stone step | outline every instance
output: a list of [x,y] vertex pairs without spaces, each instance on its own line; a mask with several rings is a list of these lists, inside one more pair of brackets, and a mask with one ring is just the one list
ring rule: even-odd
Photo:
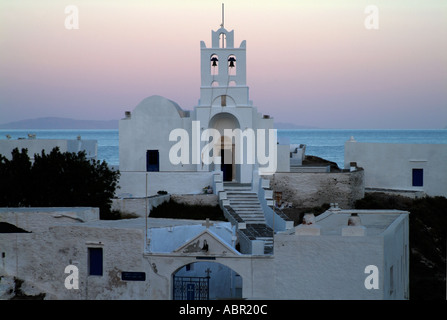
[[237,190],[227,189],[223,189],[227,192],[231,194],[235,194],[252,195],[257,195],[257,193],[249,190]]
[[238,215],[245,221],[246,221],[250,219],[253,220],[260,220],[265,221],[265,218],[263,216],[259,215],[254,215],[256,216],[250,215]]
[[261,213],[244,213],[236,212],[240,217],[244,219],[245,218],[258,218],[265,219],[263,214]]
[[249,215],[264,216],[264,215],[263,211],[259,210],[258,211],[248,210],[235,210],[233,209],[237,214],[242,215]]
[[255,239],[260,240],[262,240],[267,242],[268,244],[268,242],[273,243],[273,238],[271,237],[258,237]]
[[240,216],[243,220],[247,222],[250,221],[265,221],[265,218],[261,216],[241,216],[240,214]]
[[263,212],[259,212],[241,211],[235,211],[237,214],[243,218],[246,217],[251,217],[249,216],[256,217],[263,217],[261,218],[265,219]]
[[231,206],[234,208],[244,209],[249,210],[257,209],[262,210],[262,208],[260,204],[253,203],[247,204],[249,203],[241,203],[235,204],[230,202]]
[[246,224],[246,225],[255,224],[266,223],[262,220],[248,220],[243,222],[247,223]]
[[251,187],[251,183],[242,183],[229,181],[225,181],[224,184],[224,185],[229,186],[240,186]]
[[240,204],[236,205],[230,202],[230,206],[231,206],[235,209],[240,209],[245,210],[243,209],[250,210],[254,210],[259,209],[257,210],[262,210],[262,208],[259,204],[257,205],[252,205]]
[[228,194],[227,192],[227,198],[236,199],[241,199],[254,200],[259,201],[258,197],[256,196],[252,196],[236,195]]
[[261,204],[257,201],[241,201],[229,199],[231,203],[235,206],[251,206],[249,207],[256,206],[261,206]]
[[260,218],[265,219],[263,214],[262,213],[258,214],[249,213],[245,213],[235,212],[242,218]]
[[227,193],[227,196],[232,198],[239,199],[239,198],[246,199],[258,199],[257,195],[248,194],[243,194],[239,193],[237,194]]
[[242,206],[251,207],[256,206],[261,207],[260,203],[258,202],[246,202],[234,201],[230,200],[231,205],[236,207],[238,206]]
[[251,191],[252,189],[250,185],[249,187],[243,186],[229,186],[224,184],[223,186],[225,190],[236,190],[241,191],[239,190],[247,191]]

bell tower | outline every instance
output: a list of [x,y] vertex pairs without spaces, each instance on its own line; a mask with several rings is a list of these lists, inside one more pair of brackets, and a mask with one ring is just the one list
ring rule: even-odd
[[201,82],[199,106],[234,107],[250,105],[248,93],[248,87],[246,84],[246,40],[242,41],[239,47],[234,47],[234,31],[228,31],[224,26],[224,13],[222,4],[222,22],[219,29],[211,32],[211,47],[207,48],[204,41],[200,42],[201,60]]

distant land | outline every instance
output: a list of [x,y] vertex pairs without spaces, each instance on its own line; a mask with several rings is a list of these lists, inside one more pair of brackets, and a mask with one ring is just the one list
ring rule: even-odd
[[[0,129],[118,129],[118,120],[100,121],[102,120],[79,120],[67,118],[55,117],[46,117],[42,118],[29,119],[2,124],[0,124]],[[274,124],[275,129],[318,129],[317,127],[294,125],[296,124],[279,122]]]
[[46,117],[44,118],[40,118],[17,121],[4,124],[0,124],[0,129],[118,129],[118,120],[103,121],[95,120],[77,120],[68,118],[50,117]]

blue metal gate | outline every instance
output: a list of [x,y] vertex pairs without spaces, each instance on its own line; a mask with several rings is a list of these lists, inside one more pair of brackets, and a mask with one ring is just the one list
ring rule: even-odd
[[209,300],[209,281],[210,277],[189,277],[177,276],[173,275],[173,300]]

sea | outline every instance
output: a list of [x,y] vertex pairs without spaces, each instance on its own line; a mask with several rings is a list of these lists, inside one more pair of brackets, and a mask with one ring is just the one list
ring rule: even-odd
[[[395,143],[438,144],[447,144],[447,129],[417,130],[378,130],[356,129],[277,129],[278,141],[293,144],[302,144],[306,145],[306,155],[313,155],[337,163],[340,168],[344,168],[344,143],[352,137],[358,142]],[[49,130],[37,129],[24,130],[0,129],[0,139],[7,139],[6,135],[10,135],[11,139],[28,138],[28,134],[35,134],[37,139],[76,139],[79,135],[82,139],[89,140],[97,140],[98,144],[98,160],[103,160],[112,166],[119,166],[119,134],[117,129],[103,129],[99,130],[83,129]]]

